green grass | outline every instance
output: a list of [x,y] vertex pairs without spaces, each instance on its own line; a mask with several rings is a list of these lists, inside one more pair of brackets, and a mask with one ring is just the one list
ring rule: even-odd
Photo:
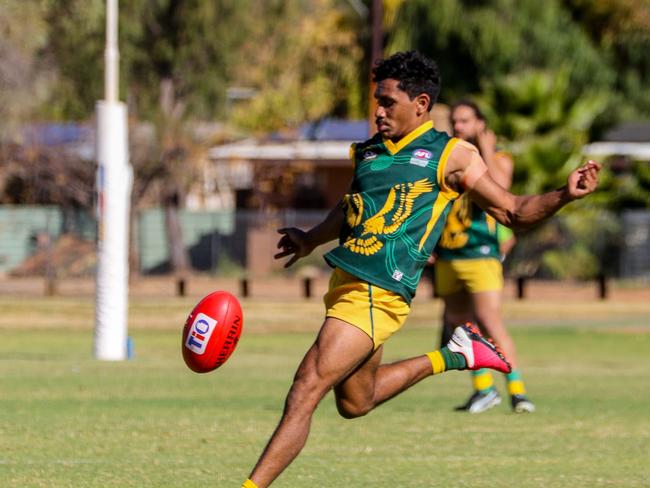
[[[245,303],[247,327],[235,355],[219,371],[205,375],[190,373],[180,357],[180,323],[192,300],[140,301],[132,304],[131,322],[136,354],[133,360],[116,364],[92,360],[92,305],[88,300],[0,300],[0,487],[240,487],[276,424],[294,369],[313,338],[321,305],[317,303]],[[456,372],[428,379],[361,419],[350,421],[339,418],[329,395],[316,413],[308,445],[273,487],[500,487],[650,487],[650,339],[646,317],[627,318],[620,327],[611,322],[568,327],[560,320],[513,327],[528,389],[539,410],[534,415],[516,416],[504,405],[476,417],[450,411],[470,393],[468,375]],[[387,344],[385,358],[390,361],[424,352],[423,345],[435,343],[437,333],[428,320],[433,309],[421,305],[410,323]],[[283,327],[277,320],[282,314],[303,326]]]

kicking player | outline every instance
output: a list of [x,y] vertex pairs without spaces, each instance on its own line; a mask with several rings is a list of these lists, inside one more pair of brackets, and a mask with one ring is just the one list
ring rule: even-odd
[[302,450],[308,435],[313,413],[323,397],[333,389],[338,412],[345,418],[359,417],[429,376],[453,369],[478,369],[486,367],[508,373],[510,367],[498,350],[479,335],[478,329],[465,326],[457,327],[450,342],[439,350],[390,364],[381,364],[383,343],[404,324],[423,268],[439,237],[451,203],[463,192],[469,192],[474,200],[504,224],[517,227],[531,225],[549,216],[566,204],[595,191],[600,165],[591,161],[570,174],[565,187],[542,195],[516,196],[506,191],[491,178],[475,146],[434,129],[429,114],[440,88],[440,77],[436,64],[415,52],[401,52],[377,63],[374,69],[377,134],[369,140],[351,147],[354,174],[350,192],[330,213],[323,222],[306,232],[295,228],[280,229],[277,258],[290,257],[285,266],[291,265],[321,244],[339,238],[341,244],[324,257],[334,269],[325,301],[326,316],[318,335],[299,366],[288,394],[280,421],[248,479],[242,484],[246,488],[267,488]]
[[[467,193],[454,202],[436,250],[435,271],[435,285],[437,294],[443,299],[445,306],[443,317],[442,343],[446,343],[455,323],[476,322],[483,333],[492,338],[503,350],[513,369],[506,377],[508,391],[513,411],[518,413],[535,411],[535,407],[527,397],[519,369],[515,346],[502,320],[501,309],[503,282],[498,224],[493,218],[471,200]],[[486,120],[479,108],[472,100],[461,100],[452,106],[450,114],[454,135],[477,146],[493,180],[505,189],[509,189],[512,181],[513,161],[509,154],[497,151],[495,134],[486,126]],[[475,413],[481,413],[501,403],[501,399],[494,385],[494,379],[488,370],[471,371],[474,391],[465,403],[455,409]]]

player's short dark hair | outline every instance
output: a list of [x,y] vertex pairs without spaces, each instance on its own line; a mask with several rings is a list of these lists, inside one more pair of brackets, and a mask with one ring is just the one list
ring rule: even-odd
[[398,87],[407,94],[411,100],[423,93],[427,94],[431,100],[428,108],[430,109],[437,100],[440,91],[441,81],[439,69],[436,63],[415,51],[399,52],[387,58],[376,62],[372,70],[373,81],[378,82],[387,79],[394,79],[399,81]]
[[450,112],[450,116],[458,107],[467,107],[472,109],[477,119],[486,122],[486,118],[477,103],[472,100],[468,98],[464,98],[455,102],[451,107]]

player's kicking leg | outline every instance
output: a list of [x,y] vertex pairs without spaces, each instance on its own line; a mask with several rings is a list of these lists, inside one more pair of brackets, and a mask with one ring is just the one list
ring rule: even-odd
[[351,375],[335,387],[337,406],[342,416],[352,418],[364,415],[377,406],[404,391],[426,377],[455,369],[466,369],[475,370],[483,368],[490,368],[507,374],[511,369],[509,364],[497,346],[483,337],[475,326],[467,324],[456,328],[447,345],[438,350],[416,357],[389,364],[380,365],[382,350],[382,346]]
[[310,348],[299,367],[286,400],[282,418],[244,487],[249,488],[266,488],[289,465],[302,449],[307,439],[312,416],[319,402],[334,385],[338,409],[345,418],[353,418],[364,414],[428,376],[454,369],[474,369],[488,367],[504,372],[510,371],[510,366],[497,348],[481,336],[477,329],[467,326],[458,327],[447,346],[427,354],[388,365],[380,365],[382,346],[373,352],[373,342],[367,334],[354,326],[337,319],[327,318],[314,345]]

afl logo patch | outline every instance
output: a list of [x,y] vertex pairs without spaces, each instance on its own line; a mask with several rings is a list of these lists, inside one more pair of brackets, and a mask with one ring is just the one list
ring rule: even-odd
[[425,149],[420,148],[412,151],[412,156],[408,162],[417,166],[423,167],[427,167],[433,156],[431,152]]
[[417,149],[413,151],[412,155],[414,158],[421,159],[426,159],[428,160],[432,158],[432,154],[430,151],[423,149]]

